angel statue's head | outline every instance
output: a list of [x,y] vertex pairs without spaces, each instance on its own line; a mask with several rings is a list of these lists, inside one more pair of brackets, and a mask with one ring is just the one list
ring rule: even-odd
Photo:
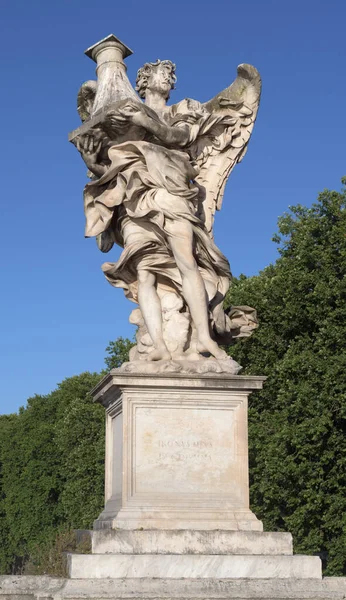
[[146,63],[138,70],[136,82],[136,90],[141,98],[145,98],[147,90],[160,93],[167,101],[169,98],[171,89],[174,89],[174,85],[177,79],[175,73],[176,65],[169,60],[157,60],[156,62]]

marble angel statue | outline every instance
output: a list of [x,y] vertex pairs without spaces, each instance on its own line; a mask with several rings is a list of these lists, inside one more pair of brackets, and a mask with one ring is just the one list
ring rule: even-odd
[[[176,81],[175,66],[170,60],[158,60],[139,68],[136,84],[137,96],[122,71],[123,92],[110,102],[102,101],[102,118],[86,132],[76,136],[74,142],[87,166],[91,180],[85,187],[84,198],[87,237],[96,237],[100,251],[107,252],[117,243],[123,249],[117,262],[106,262],[101,268],[112,286],[122,288],[128,298],[138,305],[129,320],[137,325],[137,345],[131,352],[130,361],[206,360],[207,356],[222,362],[230,359],[220,345],[228,343],[236,336],[248,336],[257,325],[256,312],[249,307],[235,307],[227,313],[223,309],[223,302],[231,281],[230,263],[214,243],[213,236],[214,213],[221,208],[223,192],[228,177],[233,168],[244,156],[256,117],[260,98],[261,80],[256,68],[245,64],[238,67],[238,76],[232,85],[204,104],[188,98],[168,107],[167,102]],[[98,82],[88,82],[81,87],[78,98],[79,112],[84,121],[100,113],[100,98],[96,112]]]

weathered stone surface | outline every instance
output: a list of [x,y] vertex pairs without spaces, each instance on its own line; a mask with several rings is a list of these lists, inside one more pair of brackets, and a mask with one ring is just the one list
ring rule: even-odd
[[189,374],[226,373],[234,375],[238,374],[242,367],[235,361],[229,357],[228,359],[218,360],[212,358],[196,360],[192,361],[179,359],[175,360],[161,360],[157,362],[140,360],[125,363],[119,368],[119,372],[141,374],[153,374],[172,373]]
[[73,579],[69,580],[42,576],[0,576],[0,600],[32,600],[47,599],[85,600],[89,599],[100,600],[130,599],[135,600],[169,599],[184,600],[214,599],[227,600],[342,600],[346,598],[346,578],[304,579],[276,579],[272,580],[260,579],[217,579],[213,578],[197,579],[133,579],[129,578],[117,579]]
[[0,600],[31,600],[35,598],[54,598],[66,584],[68,580],[64,579],[46,576],[28,576],[0,575]]
[[292,555],[293,551],[292,544],[292,537],[290,533],[272,533],[241,531],[225,531],[169,530],[100,530],[92,532],[92,554],[114,553],[125,554],[222,554],[285,555]]
[[69,574],[72,579],[95,578],[121,578],[125,577],[134,578],[206,578],[224,578],[228,579],[249,578],[277,579],[288,578],[322,578],[321,563],[320,557],[303,556],[225,555],[145,555],[105,554],[79,555],[69,554]]
[[106,438],[106,507],[94,525],[95,529],[107,528],[128,529],[176,529],[262,531],[263,527],[249,507],[247,416],[247,399],[252,390],[261,388],[264,378],[226,375],[221,378],[216,375],[133,375],[114,370],[90,393],[105,406],[107,413]]

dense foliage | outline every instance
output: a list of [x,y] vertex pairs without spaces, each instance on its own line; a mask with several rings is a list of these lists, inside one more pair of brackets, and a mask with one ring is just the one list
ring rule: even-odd
[[[346,193],[324,191],[310,210],[298,205],[279,220],[279,234],[274,237],[279,246],[280,258],[257,276],[235,281],[226,303],[235,305],[248,304],[257,308],[261,326],[250,339],[240,341],[230,349],[232,356],[244,366],[244,373],[268,376],[264,389],[250,398],[249,423],[251,493],[252,510],[264,521],[266,530],[284,530],[293,532],[296,553],[319,553],[323,557],[328,575],[346,574],[346,241]],[[61,552],[74,546],[71,528],[90,528],[103,506],[104,409],[92,402],[89,392],[103,374],[84,373],[64,380],[52,394],[30,398],[20,413],[0,416],[0,573],[64,573]],[[120,338],[109,344],[105,361],[108,369],[118,366],[127,359],[133,342]]]
[[101,510],[103,503],[104,423],[104,410],[101,406],[93,404],[88,392],[99,381],[100,375],[84,373],[64,380],[50,395],[30,397],[25,408],[21,408],[18,415],[5,415],[0,418],[0,463],[1,467],[0,526],[0,573],[25,572],[25,566],[29,562],[31,567],[42,560],[42,547],[49,547],[59,533],[71,527],[86,528],[91,526],[94,518]]
[[284,530],[293,532],[295,551],[302,553],[320,553],[326,565],[326,575],[346,575],[346,302],[346,194],[326,190],[320,194],[318,202],[308,209],[298,205],[279,220],[279,235],[275,236],[280,255],[278,260],[255,277],[241,277],[234,285],[227,302],[234,305],[249,304],[257,308],[260,326],[252,338],[240,342],[230,349],[233,357],[243,365],[245,373],[269,376],[262,392],[251,397],[249,420],[251,494],[252,508],[268,530]]

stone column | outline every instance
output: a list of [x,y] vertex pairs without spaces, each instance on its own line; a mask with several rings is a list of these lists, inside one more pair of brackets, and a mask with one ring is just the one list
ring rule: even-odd
[[85,54],[97,63],[96,73],[97,75],[97,90],[93,107],[92,113],[95,114],[101,109],[117,101],[131,98],[138,102],[138,97],[127,77],[124,59],[134,53],[115,36],[112,34],[85,50]]
[[113,369],[92,392],[94,399],[103,404],[107,412],[106,447],[106,473],[105,508],[94,524],[94,528],[178,530],[182,529],[211,530],[215,529],[232,530],[263,531],[262,524],[249,509],[247,409],[248,396],[254,390],[262,388],[264,377],[224,375],[182,375],[178,374],[140,375],[123,373]]

